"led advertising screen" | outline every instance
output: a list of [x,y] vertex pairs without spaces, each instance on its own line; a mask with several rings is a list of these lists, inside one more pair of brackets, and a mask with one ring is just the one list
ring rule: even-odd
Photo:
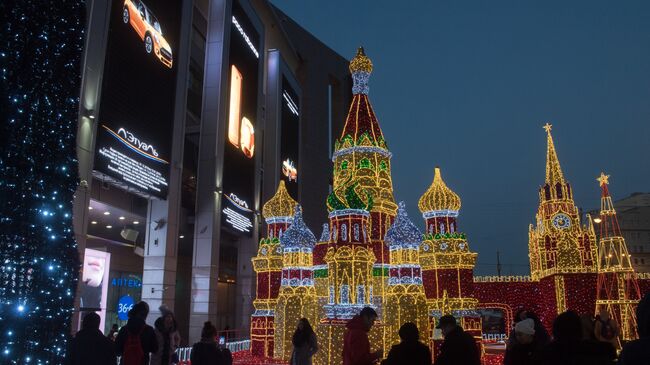
[[115,0],[112,2],[98,124],[94,170],[104,176],[147,194],[163,199],[167,197],[172,141],[177,59],[180,28],[181,0]]
[[282,82],[281,130],[280,147],[280,155],[282,160],[281,167],[281,175],[289,192],[294,199],[299,199],[298,194],[299,172],[298,168],[299,158],[299,123],[300,119],[299,108],[299,97],[287,79],[283,75]]
[[228,110],[226,124],[226,141],[224,149],[224,154],[222,214],[222,227],[233,234],[252,236],[254,217],[254,205],[255,157],[259,152],[256,147],[256,133],[258,109],[258,103],[260,52],[260,36],[240,6],[235,1],[233,8],[230,41],[230,57],[228,97]]
[[82,281],[79,294],[80,302],[80,311],[85,312],[92,311],[96,312],[100,315],[101,321],[100,328],[103,328],[106,314],[106,305],[108,288],[109,284],[108,282],[110,266],[110,253],[91,249],[85,249],[84,256],[82,274]]

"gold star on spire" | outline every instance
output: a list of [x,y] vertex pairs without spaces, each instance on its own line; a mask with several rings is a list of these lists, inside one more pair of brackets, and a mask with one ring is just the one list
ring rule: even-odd
[[552,125],[551,124],[547,122],[543,127],[546,131],[547,133],[551,133],[550,132],[552,128]]
[[611,175],[605,175],[604,172],[601,172],[600,176],[596,179],[600,184],[600,186],[607,185],[609,184],[608,180],[610,176]]

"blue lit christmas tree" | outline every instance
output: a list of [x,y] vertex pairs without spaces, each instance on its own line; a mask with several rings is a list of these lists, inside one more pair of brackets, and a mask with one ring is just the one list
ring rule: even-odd
[[0,87],[0,114],[2,118],[0,130],[0,359],[5,363],[62,364],[68,338],[79,265],[78,254],[72,228],[72,202],[77,182],[77,167],[75,141],[78,113],[81,61],[85,19],[83,1],[60,1],[3,0],[0,4],[0,23],[2,27],[0,42],[0,69],[2,80]]

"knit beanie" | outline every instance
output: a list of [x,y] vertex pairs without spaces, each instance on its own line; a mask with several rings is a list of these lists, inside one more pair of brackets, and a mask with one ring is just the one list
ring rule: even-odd
[[531,319],[526,319],[519,322],[515,325],[515,332],[521,333],[523,334],[534,335],[535,333],[535,324],[533,320]]

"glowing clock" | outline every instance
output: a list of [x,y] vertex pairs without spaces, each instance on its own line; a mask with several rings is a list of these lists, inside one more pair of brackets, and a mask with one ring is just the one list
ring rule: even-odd
[[561,213],[560,214],[556,214],[553,218],[552,222],[555,228],[560,229],[567,229],[570,227],[571,223],[570,217],[565,214]]

